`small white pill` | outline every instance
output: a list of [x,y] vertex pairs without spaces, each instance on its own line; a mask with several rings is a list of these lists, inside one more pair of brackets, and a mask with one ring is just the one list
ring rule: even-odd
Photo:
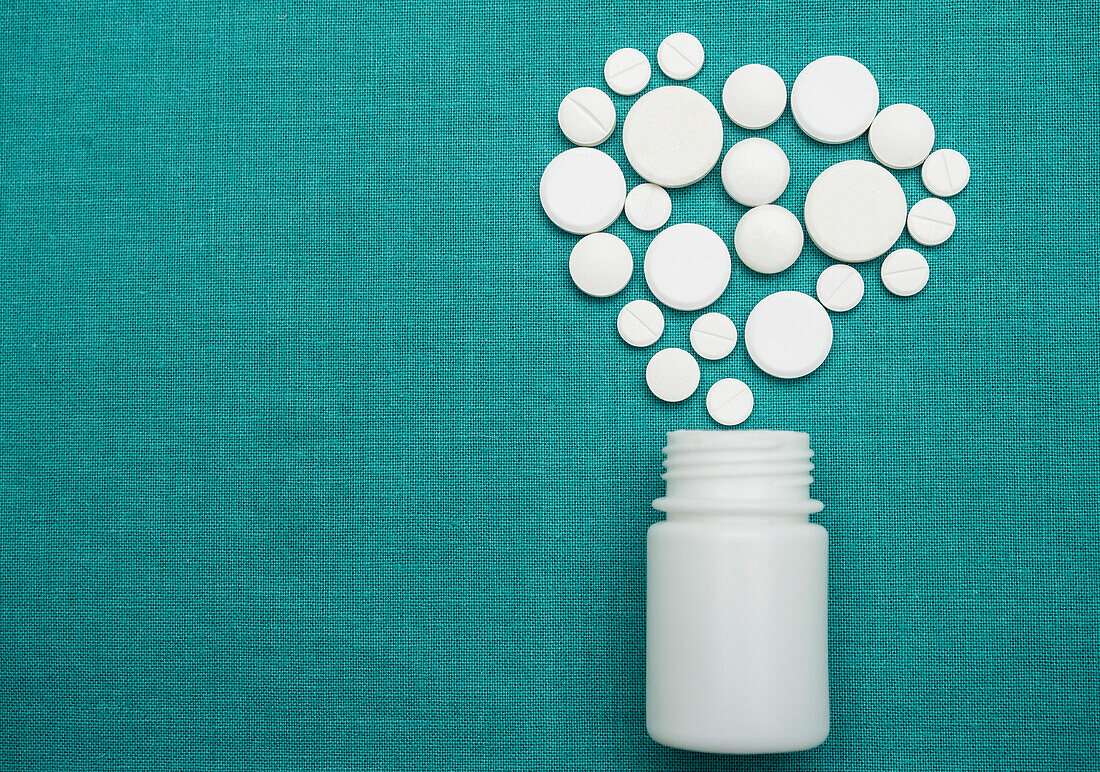
[[649,346],[656,342],[663,334],[665,323],[663,313],[657,305],[648,300],[640,299],[626,304],[620,311],[617,318],[617,330],[624,341],[632,346],[641,348]]
[[921,291],[926,285],[929,279],[929,265],[923,255],[912,249],[904,248],[896,250],[887,256],[882,263],[881,272],[882,281],[887,290],[896,295],[904,297],[913,295]]
[[615,93],[625,96],[631,96],[643,90],[649,82],[651,75],[651,65],[644,53],[637,49],[631,48],[623,48],[612,53],[605,62],[604,69],[604,78],[608,85]]
[[803,293],[794,291],[783,291],[769,295],[757,303],[746,320],[744,330],[745,346],[750,357],[761,370],[776,377],[788,379],[802,377],[816,370],[824,361],[830,352],[833,339],[833,328],[828,312],[813,298]]
[[700,70],[704,61],[704,51],[701,42],[694,36],[689,33],[672,33],[662,41],[658,48],[657,56],[658,64],[663,73],[671,79],[682,81],[694,77]]
[[606,297],[616,294],[624,288],[632,275],[633,265],[632,256],[628,247],[619,237],[609,233],[602,232],[588,235],[578,241],[571,251],[569,262],[569,271],[572,279],[579,289],[589,295],[596,297]]
[[636,186],[628,193],[625,204],[625,213],[629,222],[640,230],[651,231],[663,227],[667,222],[671,214],[672,207],[671,198],[665,189],[652,183],[644,183]]
[[907,227],[910,234],[918,243],[927,246],[934,246],[944,243],[953,233],[956,226],[956,216],[952,207],[945,201],[939,198],[929,197],[916,202],[910,210],[907,221]]
[[740,424],[748,418],[754,406],[754,397],[749,387],[743,381],[733,378],[726,378],[718,381],[709,388],[706,398],[706,405],[708,413],[717,423],[727,426],[732,426]]
[[566,150],[551,160],[542,174],[539,193],[542,207],[552,222],[567,232],[583,235],[601,231],[615,221],[623,210],[626,194],[625,178],[618,164],[607,154],[592,148],[579,147]]
[[711,312],[701,315],[692,325],[689,337],[691,345],[696,354],[705,359],[712,360],[719,360],[729,355],[735,348],[738,335],[736,327],[731,319],[725,315],[717,312]]
[[878,164],[856,159],[834,164],[823,171],[810,186],[804,205],[804,219],[807,232],[818,248],[831,257],[846,262],[862,262],[874,259],[891,248],[904,230],[908,207],[903,190],[894,175]]
[[849,57],[833,55],[820,58],[809,64],[798,75],[791,89],[791,109],[797,124],[805,134],[823,143],[838,144],[850,141],[866,131],[878,112],[879,92],[875,78],[864,65]]
[[820,302],[826,309],[836,312],[844,312],[852,309],[862,300],[865,290],[864,280],[859,272],[849,264],[833,264],[824,270],[819,276],[816,283],[816,293]]
[[678,188],[697,182],[713,169],[721,154],[723,143],[723,123],[717,110],[707,98],[695,90],[682,86],[662,86],[641,96],[629,110],[622,129],[624,151],[630,164],[644,180],[669,188]]
[[696,390],[699,384],[701,375],[698,363],[690,353],[680,348],[665,348],[653,355],[646,368],[646,382],[651,392],[660,399],[667,402],[680,402],[691,396]]
[[951,197],[962,191],[969,182],[970,174],[970,166],[966,158],[960,153],[952,149],[941,149],[934,152],[925,160],[921,170],[922,181],[927,189],[935,195],[942,197]]
[[734,144],[726,154],[722,164],[721,173],[723,185],[730,196],[739,203],[751,207],[768,204],[776,200],[787,187],[790,177],[790,162],[784,151],[775,143],[761,137],[751,137]]
[[601,144],[609,138],[614,129],[616,121],[616,111],[610,97],[604,92],[596,88],[582,87],[574,90],[565,96],[559,107],[558,114],[559,126],[567,138],[576,145],[591,147]]
[[685,311],[697,310],[709,305],[719,298],[728,284],[732,269],[730,253],[722,239],[711,229],[695,223],[681,223],[665,229],[654,238],[647,250],[644,262],[644,272],[647,284],[657,299],[673,309]]
[[783,78],[773,69],[763,64],[747,64],[734,71],[725,82],[722,95],[723,107],[733,122],[744,129],[757,130],[773,124],[782,114],[786,106],[787,91]]
[[734,240],[735,250],[742,263],[757,273],[770,274],[781,272],[792,266],[801,253],[804,243],[803,229],[796,216],[784,207],[770,204],[751,208],[740,219],[735,229]]
[[920,108],[910,104],[900,103],[886,107],[876,116],[869,129],[869,145],[873,155],[881,164],[894,169],[907,169],[917,167],[929,156],[935,140],[935,129],[930,117]]

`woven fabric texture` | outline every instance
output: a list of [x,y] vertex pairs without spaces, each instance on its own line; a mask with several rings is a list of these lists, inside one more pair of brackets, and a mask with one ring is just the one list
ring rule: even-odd
[[[27,2],[0,8],[0,395],[0,770],[92,770],[844,770],[1084,770],[1100,768],[1100,549],[1097,526],[1098,399],[1097,3],[887,2],[490,3]],[[864,303],[835,319],[835,349],[819,372],[791,383],[762,376],[739,347],[727,361],[703,363],[703,387],[727,374],[749,382],[757,401],[747,427],[807,430],[818,455],[816,494],[831,536],[830,642],[834,731],[824,747],[798,755],[739,759],[673,751],[644,735],[644,545],[666,429],[711,427],[700,392],[681,406],[659,404],[643,387],[648,351],[630,349],[617,338],[613,320],[624,301],[647,296],[640,262],[651,236],[615,223],[636,257],[635,277],[618,298],[594,301],[573,289],[565,265],[575,239],[551,226],[537,203],[540,170],[567,145],[554,119],[561,96],[578,85],[602,86],[602,60],[623,45],[654,55],[662,37],[681,29],[699,36],[708,59],[692,85],[716,101],[733,68],[755,60],[775,66],[789,85],[806,62],[831,52],[856,56],[877,75],[883,103],[915,102],[935,120],[938,146],[962,150],[974,168],[951,241],[930,250],[931,284],[913,299],[888,297],[870,263]],[[827,148],[802,136],[788,113],[762,134],[786,148],[794,173],[781,203],[800,215],[808,184],[829,163],[870,156],[865,139]],[[740,325],[757,299],[780,288],[809,291],[828,261],[811,244],[791,271],[762,278],[736,264],[730,289],[717,305]],[[674,196],[674,221],[701,221],[730,241],[740,212],[713,175]],[[662,345],[685,345],[692,314],[670,312]],[[922,195],[918,172],[898,174],[911,201]],[[747,134],[725,121],[727,146]],[[618,130],[605,148],[624,162]],[[615,97],[620,123],[632,99]]]

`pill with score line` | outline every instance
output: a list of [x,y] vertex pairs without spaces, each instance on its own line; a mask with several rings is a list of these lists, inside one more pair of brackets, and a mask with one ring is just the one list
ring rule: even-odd
[[689,338],[692,348],[699,356],[709,360],[719,360],[729,355],[736,346],[738,336],[737,329],[733,321],[727,316],[718,312],[709,312],[699,317],[693,324],[689,334]]
[[704,50],[700,40],[689,33],[680,32],[671,34],[662,41],[658,48],[657,58],[659,67],[665,75],[672,79],[682,81],[694,77],[700,70],[704,61]]
[[826,268],[819,276],[816,283],[816,293],[819,301],[826,309],[836,312],[844,312],[852,309],[862,300],[865,290],[865,283],[860,273],[850,265],[837,263]]
[[599,145],[608,139],[613,132],[616,122],[616,111],[610,97],[601,90],[591,87],[582,87],[572,91],[563,98],[558,111],[558,120],[561,130],[570,141],[578,146],[591,147]]
[[649,83],[651,76],[651,65],[644,53],[634,48],[623,48],[612,53],[607,59],[604,66],[604,78],[609,87],[616,93],[623,96],[631,96],[643,90]]
[[881,277],[884,285],[888,291],[897,296],[906,297],[914,295],[922,290],[928,283],[930,272],[928,262],[924,256],[915,250],[907,248],[902,248],[890,253],[884,260],[881,267]]
[[946,198],[956,195],[964,189],[969,182],[971,171],[968,160],[960,153],[952,149],[940,149],[932,153],[924,162],[921,168],[921,176],[923,184],[934,195]]
[[706,396],[706,405],[708,413],[716,422],[725,426],[734,426],[743,423],[750,415],[754,406],[754,396],[747,384],[737,378],[726,378],[718,381],[710,387]]
[[665,325],[664,315],[660,308],[649,300],[639,299],[626,304],[620,311],[617,318],[617,330],[624,341],[630,345],[639,348],[643,348],[653,344],[662,336]]
[[925,246],[934,246],[944,243],[953,233],[956,227],[956,215],[949,203],[940,198],[930,197],[916,202],[910,210],[907,220],[907,229],[914,240]]

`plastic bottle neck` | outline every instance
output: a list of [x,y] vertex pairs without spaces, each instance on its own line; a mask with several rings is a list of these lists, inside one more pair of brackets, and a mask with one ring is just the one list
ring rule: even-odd
[[696,431],[678,430],[667,434],[663,478],[666,482],[666,495],[652,502],[655,508],[665,512],[669,520],[724,517],[773,519],[788,521],[807,521],[810,514],[821,511],[822,503],[809,497],[809,487],[813,479],[810,473],[814,469],[808,435],[802,432],[763,430],[724,430]]

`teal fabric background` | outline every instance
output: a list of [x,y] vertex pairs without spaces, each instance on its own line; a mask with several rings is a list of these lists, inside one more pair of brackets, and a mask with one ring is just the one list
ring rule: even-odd
[[[1100,769],[1100,623],[1096,508],[1098,444],[1097,3],[900,2],[511,4],[89,3],[7,2],[0,11],[0,395],[0,769],[21,770],[1059,770]],[[857,56],[878,76],[883,102],[913,101],[933,115],[939,143],[971,158],[972,183],[954,200],[960,228],[947,245],[929,250],[931,285],[908,301],[887,296],[870,264],[864,304],[835,320],[837,344],[823,369],[789,384],[762,376],[739,347],[727,361],[704,364],[704,385],[730,374],[752,385],[758,405],[747,426],[808,430],[818,454],[816,491],[831,538],[832,737],[819,750],[782,757],[726,759],[657,747],[644,734],[644,545],[666,429],[708,427],[702,391],[682,406],[658,404],[642,383],[647,353],[618,340],[613,321],[623,301],[647,295],[639,266],[650,237],[618,222],[639,269],[623,296],[596,302],[573,289],[564,264],[574,239],[550,225],[536,201],[541,168],[566,146],[554,120],[559,99],[574,86],[600,85],[603,58],[622,45],[654,54],[661,38],[678,29],[694,32],[706,46],[707,66],[691,84],[715,100],[734,66],[761,60],[791,81],[805,63],[828,52]],[[795,173],[780,202],[798,212],[811,179],[833,161],[869,156],[865,140],[828,148],[803,138],[788,115],[763,133],[788,150]],[[753,302],[775,289],[809,289],[827,260],[810,245],[792,271],[762,278],[739,267],[717,308],[742,323]],[[675,221],[698,220],[730,239],[740,211],[713,176],[673,196]],[[671,313],[663,344],[684,344],[692,314]],[[921,189],[916,171],[899,175],[912,201]],[[746,134],[726,122],[727,145]],[[606,148],[622,161],[618,131]]]

